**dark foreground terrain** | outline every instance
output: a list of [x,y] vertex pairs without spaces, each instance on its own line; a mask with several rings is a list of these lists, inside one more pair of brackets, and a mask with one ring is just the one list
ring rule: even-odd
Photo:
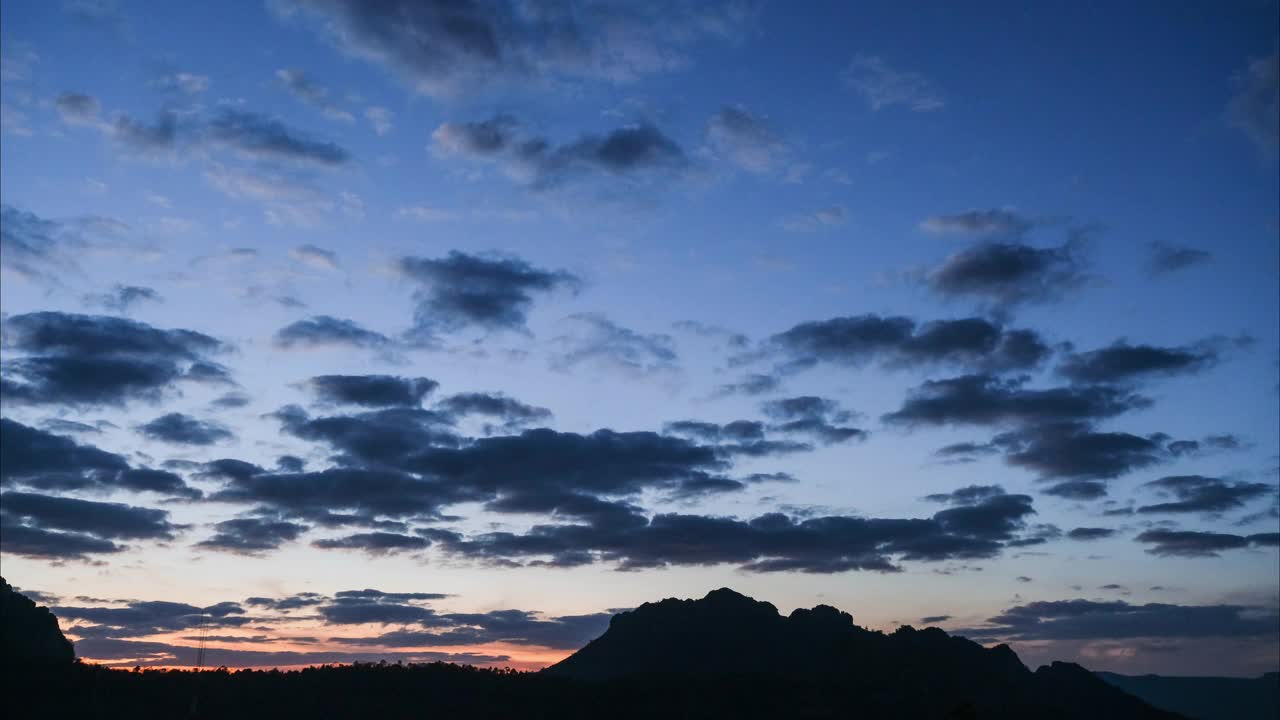
[[1031,672],[1005,645],[989,649],[934,628],[880,633],[857,627],[848,615],[826,605],[781,616],[774,607],[722,588],[699,600],[663,600],[615,616],[608,631],[573,656],[540,673],[487,670],[444,664],[406,666],[375,664],[263,672],[118,671],[70,661],[53,615],[3,586],[4,657],[4,717],[198,718],[657,718],[1123,718],[1135,720],[1183,717],[1155,708],[1073,664],[1057,663]]

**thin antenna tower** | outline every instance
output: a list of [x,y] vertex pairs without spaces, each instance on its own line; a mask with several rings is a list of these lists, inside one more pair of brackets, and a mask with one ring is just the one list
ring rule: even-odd
[[202,669],[205,663],[207,634],[208,630],[207,617],[202,613],[199,628],[199,638],[195,664],[195,669],[198,671]]

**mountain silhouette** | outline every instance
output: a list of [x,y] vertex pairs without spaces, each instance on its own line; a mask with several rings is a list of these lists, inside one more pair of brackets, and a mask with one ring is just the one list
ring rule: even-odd
[[535,674],[446,664],[407,665],[383,663],[312,667],[299,671],[123,671],[72,661],[72,651],[53,615],[0,581],[3,595],[5,671],[0,674],[0,707],[11,717],[82,717],[134,719],[141,717],[243,718],[543,718],[561,720],[576,718],[867,718],[972,720],[998,718],[1177,720],[1180,715],[1153,707],[1073,663],[1054,663],[1031,673],[1006,645],[988,648],[937,629],[900,628],[890,635],[857,627],[849,614],[825,605],[781,616],[774,606],[722,588],[699,600],[665,600],[616,615],[605,633],[565,660]]
[[4,578],[0,577],[0,649],[3,665],[17,664],[41,666],[68,664],[74,661],[73,644],[62,634],[57,618],[45,607],[37,606],[35,602],[13,589]]
[[1280,717],[1280,673],[1272,672],[1253,678],[1213,677],[1176,677],[1152,675],[1130,676],[1107,672],[1097,672],[1098,676],[1108,683],[1144,700],[1153,706],[1177,712],[1195,720],[1274,720]]
[[742,674],[815,681],[843,695],[856,697],[860,710],[873,716],[926,717],[984,717],[1101,718],[1172,718],[1180,716],[1157,709],[1105,682],[1077,664],[1057,662],[1030,672],[1006,644],[988,648],[933,627],[919,630],[906,625],[889,634],[858,627],[849,614],[825,605],[781,615],[773,605],[721,588],[698,600],[668,599],[613,616],[608,631],[576,653],[543,671],[547,675],[592,681],[604,681],[649,676],[728,677]]

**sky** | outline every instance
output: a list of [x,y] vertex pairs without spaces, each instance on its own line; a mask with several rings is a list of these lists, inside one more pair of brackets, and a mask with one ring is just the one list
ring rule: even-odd
[[279,0],[198,5],[75,0],[0,5],[0,274],[0,551],[5,579],[53,609],[84,658],[120,666],[191,666],[204,635],[211,665],[262,667],[365,660],[441,660],[532,669],[562,658],[605,630],[611,613],[665,597],[697,597],[724,585],[789,610],[829,603],[871,629],[933,625],[991,644],[1008,641],[1029,666],[1062,659],[1113,672],[1250,676],[1280,668],[1280,90],[1277,3],[937,3],[582,2]]

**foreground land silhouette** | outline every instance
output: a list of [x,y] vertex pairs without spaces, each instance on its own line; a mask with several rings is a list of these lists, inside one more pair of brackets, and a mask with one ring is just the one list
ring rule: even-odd
[[[824,605],[782,616],[773,606],[722,588],[699,600],[663,600],[614,616],[607,632],[564,661],[535,674],[440,664],[421,665],[367,664],[319,667],[296,671],[121,671],[68,660],[56,619],[4,584],[4,710],[12,717],[141,718],[145,717],[256,718],[327,717],[416,718],[596,718],[600,717],[773,718],[1178,718],[1184,716],[1160,710],[1106,682],[1078,665],[1058,662],[1031,672],[1006,645],[989,648],[934,628],[918,630],[906,626],[888,635],[856,626],[848,614]],[[15,632],[15,626],[37,627],[37,632]]]

